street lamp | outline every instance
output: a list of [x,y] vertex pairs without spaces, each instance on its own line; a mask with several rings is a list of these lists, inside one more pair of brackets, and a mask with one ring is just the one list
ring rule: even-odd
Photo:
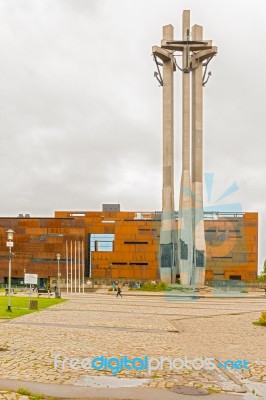
[[61,256],[58,252],[58,254],[56,256],[58,264],[57,277],[57,285],[56,294],[55,292],[56,297],[60,298],[61,297],[60,282],[60,266],[59,264]]
[[13,246],[14,245],[13,241],[14,233],[15,233],[12,229],[8,229],[6,233],[7,233],[7,241],[6,245],[9,249],[9,261],[8,280],[8,306],[7,310],[8,312],[12,312],[11,305],[11,270],[12,254],[11,249]]

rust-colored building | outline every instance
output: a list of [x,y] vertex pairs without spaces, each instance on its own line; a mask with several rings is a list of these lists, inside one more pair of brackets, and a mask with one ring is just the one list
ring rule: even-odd
[[[239,279],[248,281],[257,279],[258,257],[258,213],[248,213],[231,213],[231,215],[227,213],[212,213],[209,218],[205,218],[205,235],[207,250],[207,256],[206,279]],[[208,215],[206,212],[205,217]]]
[[[56,254],[61,253],[60,268],[63,279],[72,272],[72,279],[79,279],[77,271],[84,273],[85,277],[113,280],[157,280],[159,276],[158,256],[161,212],[120,212],[118,205],[104,205],[102,211],[56,211],[54,218],[32,218],[28,215],[15,218],[0,218],[0,281],[7,283],[8,269],[8,249],[6,245],[6,230],[11,229],[15,230],[12,264],[12,276],[13,282],[23,281],[24,272],[37,274],[43,285],[48,277],[56,277],[58,269]],[[230,279],[255,280],[257,276],[258,252],[258,213],[218,213],[205,213],[205,233],[207,248],[207,258],[206,279]]]

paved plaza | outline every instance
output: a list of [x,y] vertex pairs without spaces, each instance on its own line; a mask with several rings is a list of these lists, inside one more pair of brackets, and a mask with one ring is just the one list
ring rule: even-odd
[[[252,394],[246,394],[254,388],[266,386],[266,363],[265,358],[266,328],[252,325],[266,308],[266,298],[262,296],[237,298],[205,298],[181,300],[161,295],[124,294],[122,298],[116,298],[114,293],[103,292],[72,296],[69,301],[53,307],[12,320],[0,321],[1,343],[7,345],[7,351],[0,351],[0,377],[2,382],[10,380],[20,381],[19,387],[25,387],[23,382],[34,382],[38,384],[71,385],[75,387],[100,386],[110,386],[119,387],[117,378],[130,380],[134,386],[135,378],[142,384],[141,388],[159,388],[168,393],[170,388],[176,386],[191,386],[206,389],[212,393],[230,393],[234,398],[237,393],[244,398],[253,398]],[[213,371],[183,369],[170,371],[166,362],[162,370],[155,370],[148,374],[146,370],[142,371],[124,369],[114,376],[109,370],[73,369],[66,362],[65,369],[59,368],[55,369],[54,357],[59,354],[62,359],[66,357],[83,359],[103,356],[107,358],[127,356],[130,360],[136,357],[161,357],[189,359],[214,357],[217,365]],[[250,364],[250,370],[225,370],[217,364],[229,360],[247,360]],[[0,393],[0,398],[9,398],[7,393]]]

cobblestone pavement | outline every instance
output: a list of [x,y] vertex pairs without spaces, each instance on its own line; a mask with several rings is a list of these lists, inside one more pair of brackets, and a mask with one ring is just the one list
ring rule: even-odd
[[[125,356],[131,359],[137,357],[156,357],[183,358],[187,355],[188,359],[213,357],[218,361],[245,359],[250,363],[250,370],[230,370],[228,375],[219,367],[212,371],[186,369],[170,371],[166,362],[163,370],[157,370],[148,375],[146,371],[136,371],[122,370],[115,377],[132,378],[149,378],[148,387],[169,388],[175,385],[186,385],[207,388],[213,392],[241,392],[246,379],[255,382],[266,383],[266,365],[265,356],[266,328],[252,325],[266,308],[266,300],[262,298],[225,299],[205,298],[194,301],[170,301],[158,296],[125,296],[116,299],[115,294],[93,294],[73,295],[69,301],[36,313],[26,315],[0,324],[0,345],[7,345],[7,351],[0,351],[0,377],[5,378],[48,383],[73,384],[84,385],[88,376],[103,375],[112,376],[111,372],[79,369],[73,371],[67,363],[64,370],[54,368],[54,356],[60,353],[61,357],[92,358],[101,356],[119,358]],[[0,399],[7,399],[6,394],[0,392]]]

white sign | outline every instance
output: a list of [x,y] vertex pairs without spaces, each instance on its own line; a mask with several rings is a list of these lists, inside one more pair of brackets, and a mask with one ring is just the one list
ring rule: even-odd
[[25,274],[24,277],[24,284],[36,284],[37,286],[38,280],[38,275],[36,274]]
[[9,247],[13,247],[14,243],[9,241],[9,242],[6,243],[6,246]]

